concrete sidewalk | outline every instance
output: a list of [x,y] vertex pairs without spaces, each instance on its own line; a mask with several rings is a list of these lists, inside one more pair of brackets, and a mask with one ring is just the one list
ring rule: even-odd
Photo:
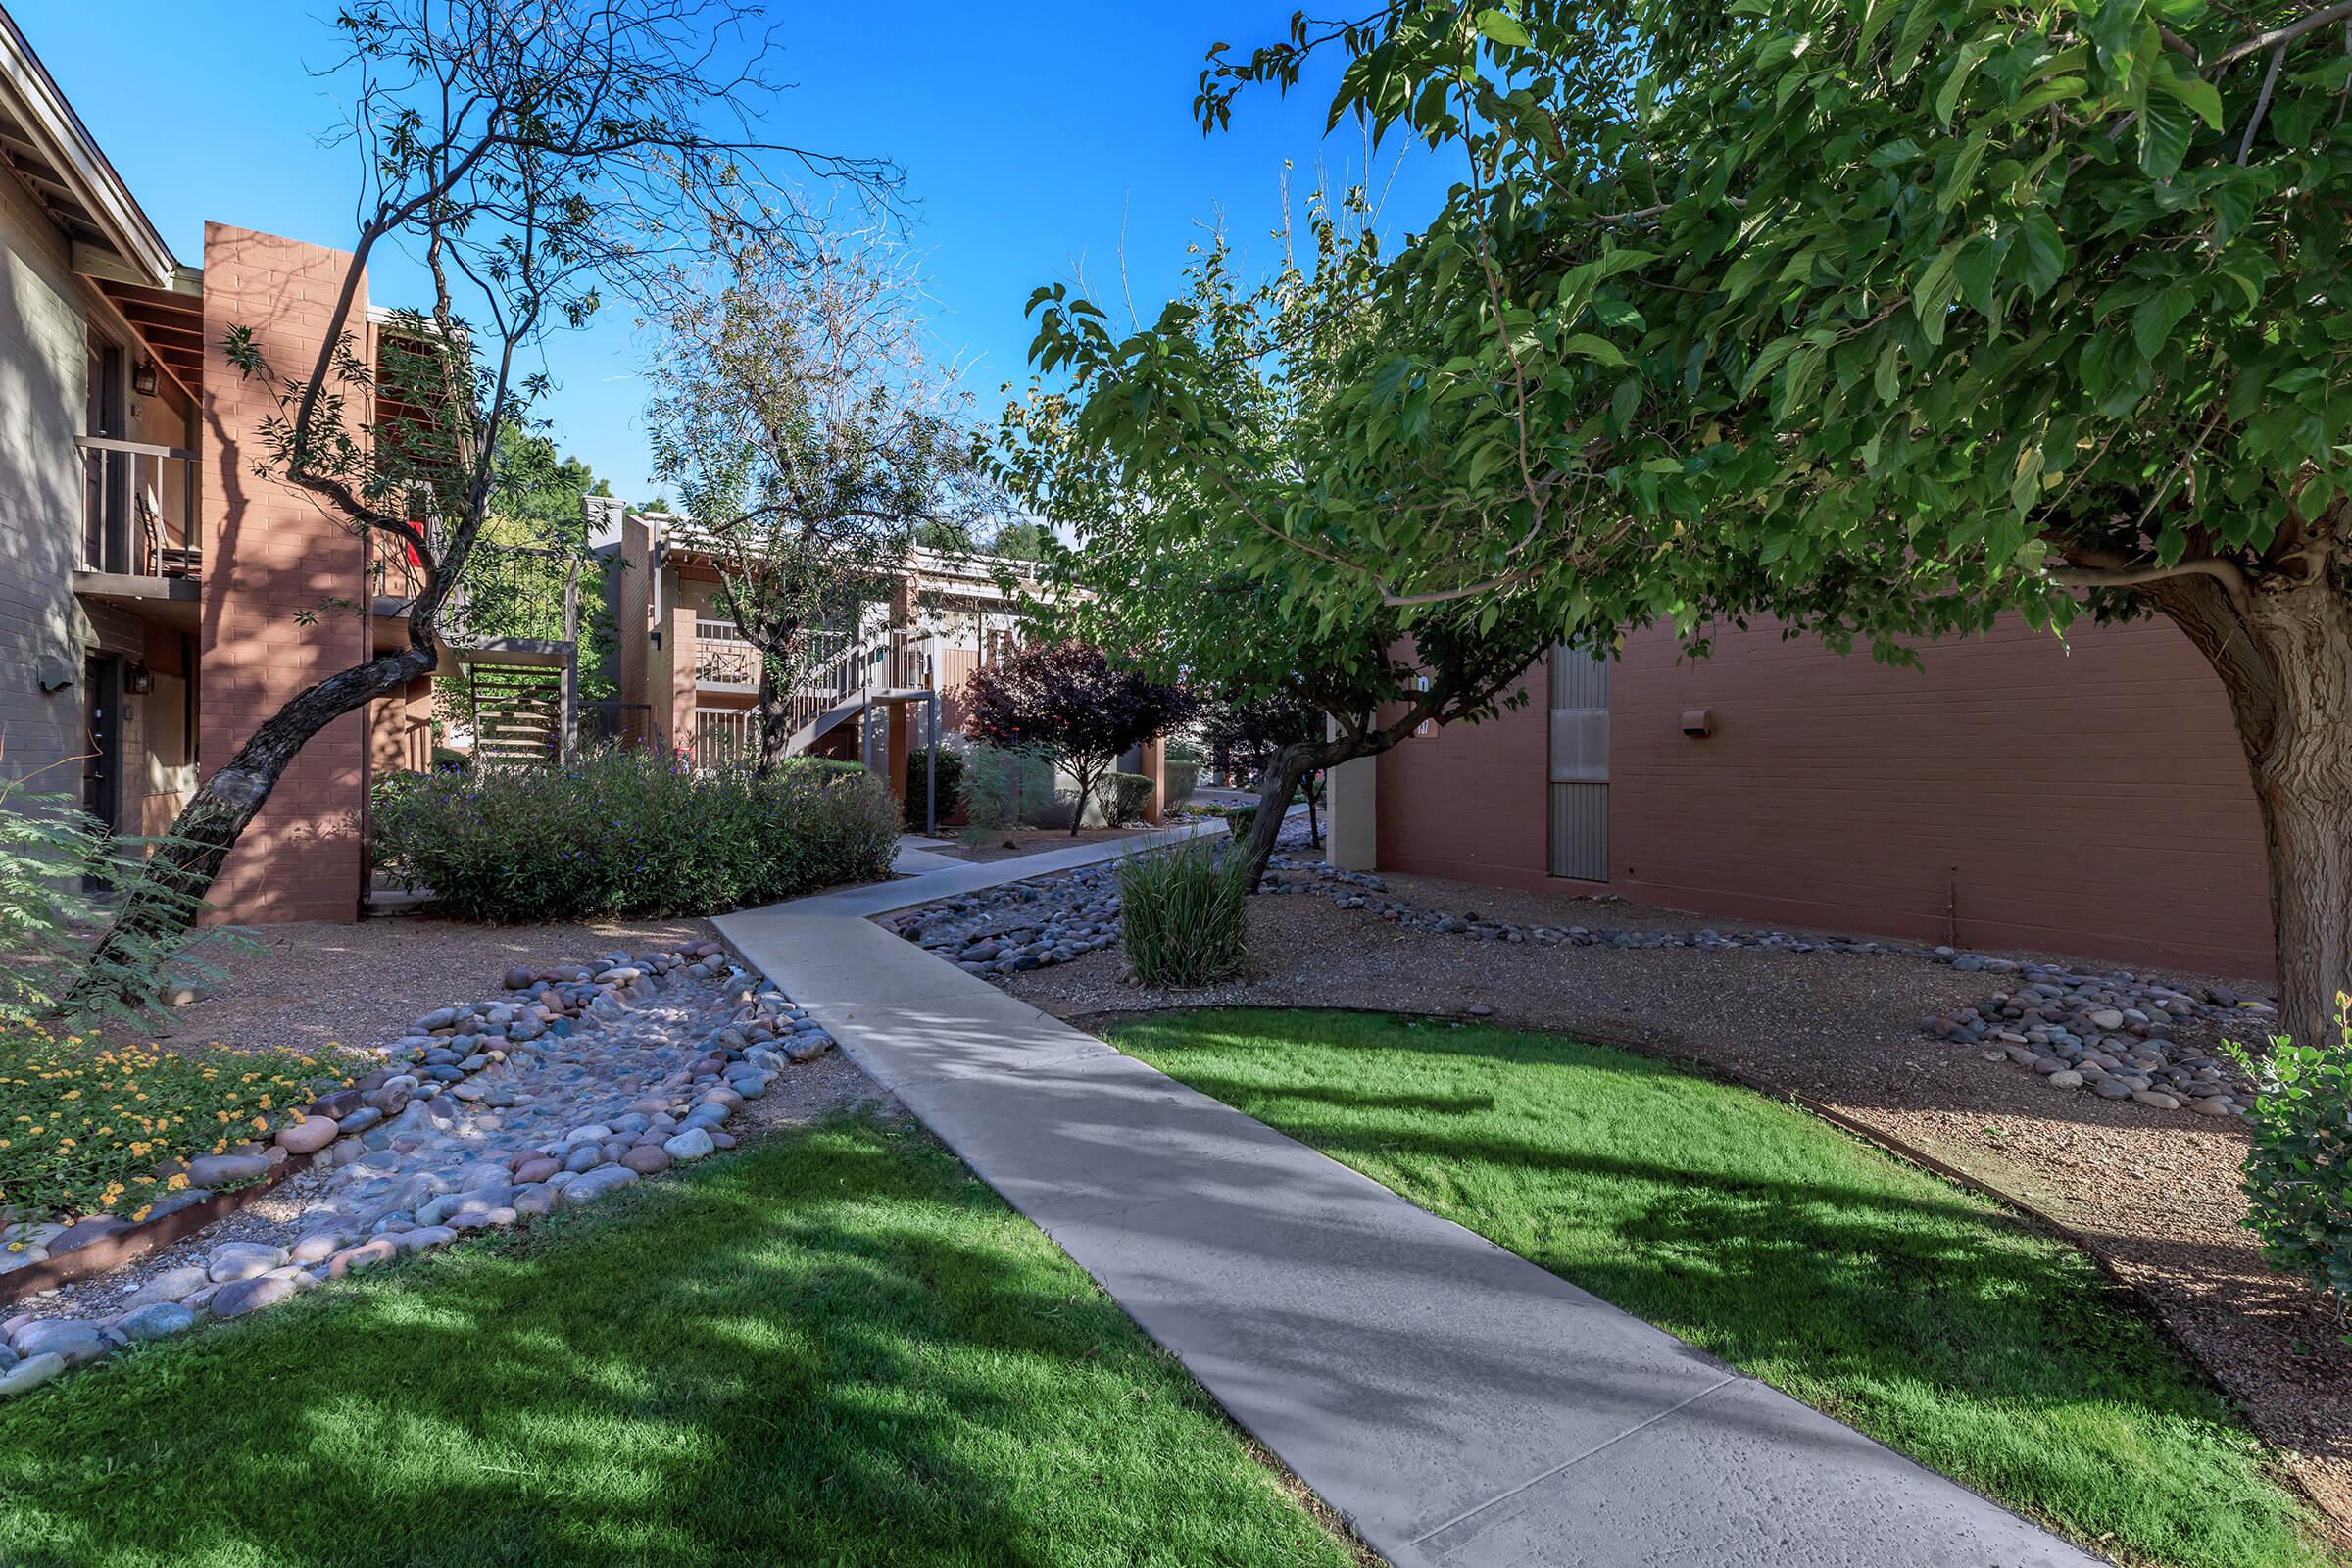
[[863,916],[1110,858],[1130,844],[993,862],[746,911],[716,922],[736,949],[823,1022],[852,1056],[1082,1266],[1239,1421],[1399,1568],[1502,1568],[1506,1565],[1900,1565],[1904,1568],[2082,1568],[2099,1560],[1310,1150],[879,929]]

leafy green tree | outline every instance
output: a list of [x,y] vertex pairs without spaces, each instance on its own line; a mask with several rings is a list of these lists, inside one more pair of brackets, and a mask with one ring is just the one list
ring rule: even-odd
[[[1254,889],[1299,783],[1348,760],[1384,754],[1429,723],[1477,722],[1525,701],[1524,674],[1557,639],[1607,632],[1597,606],[1574,618],[1513,585],[1486,594],[1386,595],[1342,553],[1287,531],[1303,476],[1317,470],[1334,398],[1374,372],[1389,353],[1379,258],[1359,192],[1310,204],[1304,252],[1254,284],[1238,277],[1222,234],[1195,251],[1188,293],[1148,329],[1114,342],[1096,308],[1054,286],[1036,294],[1038,380],[1004,414],[991,460],[1002,484],[1033,513],[1071,529],[1075,548],[1044,535],[1045,574],[1059,591],[1035,614],[1048,631],[1128,651],[1159,676],[1219,692],[1228,702],[1283,704],[1322,713],[1329,724],[1304,728],[1268,755],[1248,847]],[[1386,443],[1371,507],[1442,533],[1455,508],[1481,513],[1494,503],[1456,495],[1407,442]]]
[[[2343,262],[2352,161],[2344,6],[2159,0],[1981,5],[1964,0],[1644,0],[1613,6],[1396,0],[1337,25],[1296,18],[1288,37],[1246,54],[1212,51],[1197,106],[1204,126],[1222,125],[1253,83],[1290,88],[1317,53],[1342,59],[1332,115],[1423,140],[1462,172],[1445,206],[1384,265],[1376,292],[1385,352],[1327,400],[1304,466],[1247,498],[1267,538],[1335,616],[1445,595],[1535,602],[1566,624],[1671,622],[1701,653],[1710,624],[1752,618],[1905,662],[1921,637],[1982,630],[2008,610],[2061,629],[2077,615],[2165,614],[2207,656],[2230,698],[2268,835],[2284,1019],[2298,1038],[2324,1039],[2331,994],[2352,970],[2352,627],[2343,547],[2352,311]],[[1117,436],[1126,453],[1180,450],[1211,476],[1235,473],[1242,454],[1193,392],[1202,375],[1173,330],[1099,349],[1134,412]],[[1395,475],[1406,461],[1450,507],[1398,506]]]

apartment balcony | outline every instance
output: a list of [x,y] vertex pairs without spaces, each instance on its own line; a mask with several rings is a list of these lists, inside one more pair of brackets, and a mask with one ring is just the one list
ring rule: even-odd
[[76,438],[83,456],[84,493],[81,561],[74,575],[74,592],[87,601],[120,607],[149,620],[186,630],[196,626],[201,595],[202,556],[198,504],[200,484],[196,454],[183,449],[99,436]]
[[694,624],[694,640],[691,652],[697,691],[743,694],[757,694],[760,662],[759,651],[746,640],[732,621],[698,618]]

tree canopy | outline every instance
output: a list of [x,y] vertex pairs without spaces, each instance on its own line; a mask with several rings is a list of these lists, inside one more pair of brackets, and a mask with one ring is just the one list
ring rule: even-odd
[[2270,832],[2288,1021],[2309,1031],[2352,964],[2351,612],[2344,591],[2348,303],[2341,258],[2352,153],[2345,7],[2166,0],[1989,5],[1943,0],[1455,4],[1398,0],[1347,23],[1295,19],[1287,38],[1247,51],[1213,49],[1196,107],[1206,129],[1225,124],[1250,88],[1290,89],[1318,53],[1344,61],[1331,115],[1423,141],[1462,171],[1444,206],[1361,283],[1376,329],[1335,375],[1296,466],[1265,469],[1216,392],[1223,369],[1190,301],[1122,338],[1082,301],[1048,299],[1039,355],[1087,386],[1085,425],[1130,473],[1189,468],[1222,491],[1255,537],[1244,561],[1261,587],[1335,620],[1396,610],[1412,624],[1443,603],[1523,608],[1597,645],[1662,620],[1702,653],[1710,626],[1755,619],[1908,663],[1922,636],[1981,630],[2008,610],[2061,629],[2080,612],[2169,614],[2209,657],[2230,696]]

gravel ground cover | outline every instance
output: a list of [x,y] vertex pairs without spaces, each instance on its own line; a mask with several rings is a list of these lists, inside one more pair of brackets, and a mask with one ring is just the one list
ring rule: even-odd
[[[1428,929],[1315,896],[1251,900],[1252,975],[1243,982],[1170,995],[1127,983],[1106,867],[1004,889],[886,920],[1044,1009],[1080,1022],[1167,1007],[1241,1004],[1329,1006],[1483,1016],[1707,1064],[1772,1090],[1803,1095],[2047,1215],[2089,1247],[2237,1401],[2352,1545],[2352,1358],[2338,1315],[2300,1282],[2269,1269],[2246,1231],[2238,1179],[2247,1138],[2238,1121],[2047,1085],[2045,1075],[2007,1059],[1986,1061],[1987,1043],[1923,1034],[1922,1020],[1967,1017],[2021,976],[2009,970],[1961,969],[1898,953],[1715,943],[1697,947],[1515,944]],[[1620,903],[1390,875],[1387,893],[1421,907],[1522,925],[1736,934],[1760,928]],[[2144,971],[2141,978],[2190,994],[2261,992],[2245,979]],[[2186,1045],[2210,1051],[2222,1028],[2202,1015],[2176,1031]],[[2064,961],[2051,954],[1986,954],[2012,965]],[[961,956],[994,939],[999,952],[977,961]]]
[[[479,986],[514,965],[586,956],[614,950],[675,949],[717,940],[714,926],[701,919],[492,926],[408,915],[352,922],[297,922],[251,928],[251,946],[239,950],[209,943],[201,951],[225,973],[200,1000],[167,1014],[156,1029],[135,1037],[164,1043],[218,1043],[251,1049],[285,1045],[316,1053],[344,1043],[363,1048],[392,1037],[455,987]],[[107,1031],[109,1039],[128,1040],[132,1031],[121,1026]]]
[[[783,1084],[787,1099],[823,1102],[824,1089],[795,1091],[794,1078],[832,1050],[832,1038],[789,999],[744,971],[716,941],[679,949],[608,953],[548,965],[509,964],[487,1000],[440,1005],[413,1019],[375,1053],[341,1056],[362,1072],[343,1087],[337,1079],[272,1140],[187,1161],[174,1204],[264,1177],[291,1156],[310,1155],[310,1167],[219,1226],[120,1267],[26,1296],[0,1323],[0,1396],[17,1396],[122,1348],[275,1306],[308,1290],[455,1242],[460,1236],[540,1220],[735,1146],[734,1114]],[[0,1262],[0,1269],[29,1266],[95,1238],[20,1215],[11,1240],[32,1245]]]

